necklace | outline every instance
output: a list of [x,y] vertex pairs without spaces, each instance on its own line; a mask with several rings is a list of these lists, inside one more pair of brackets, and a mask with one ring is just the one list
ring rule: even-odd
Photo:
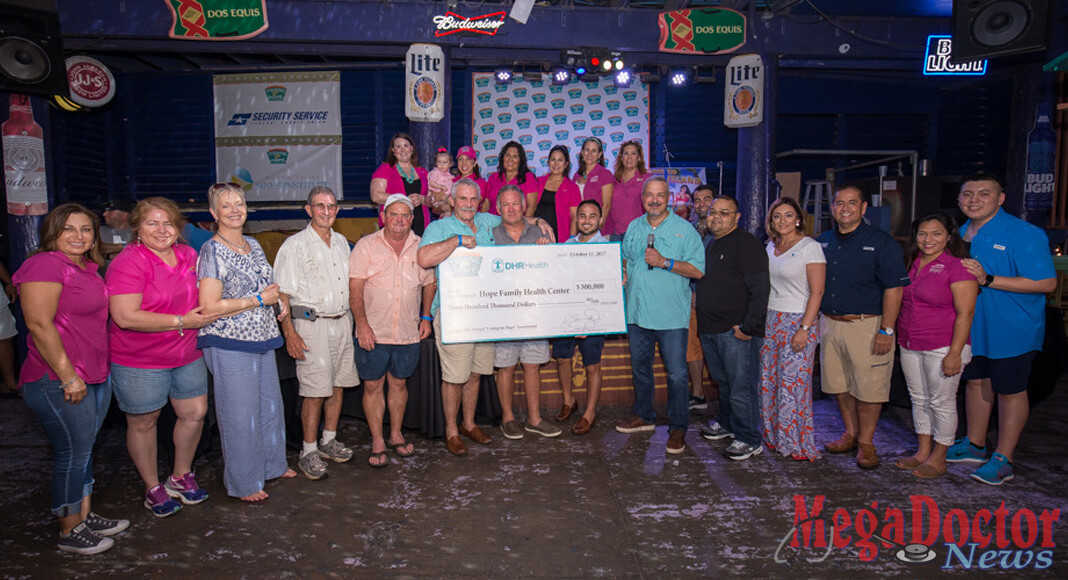
[[396,167],[404,181],[410,184],[414,182],[417,176],[417,173],[413,165],[410,174],[405,171],[403,167],[398,164]]
[[250,247],[247,241],[242,238],[242,245],[238,245],[232,242],[220,234],[218,232],[216,235],[224,242],[240,253],[244,253],[249,251]]

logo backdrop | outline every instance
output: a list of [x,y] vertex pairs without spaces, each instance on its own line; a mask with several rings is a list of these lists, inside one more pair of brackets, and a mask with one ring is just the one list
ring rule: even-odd
[[579,148],[587,137],[595,136],[604,143],[606,161],[610,170],[622,143],[635,140],[641,143],[649,167],[649,89],[644,83],[635,83],[629,88],[617,88],[611,77],[600,77],[598,81],[575,82],[565,85],[552,85],[548,75],[525,76],[506,85],[495,84],[493,73],[475,73],[473,77],[472,128],[472,145],[479,153],[479,165],[484,176],[497,170],[497,157],[503,145],[512,140],[519,142],[526,152],[528,165],[538,175],[546,173],[549,150],[556,144],[567,145],[571,153],[572,173],[577,169],[575,165]]
[[305,200],[309,190],[316,185],[329,185],[342,200],[341,157],[342,135],[339,96],[339,71],[214,75],[215,110],[216,168],[218,182],[236,182],[244,188],[249,201]]

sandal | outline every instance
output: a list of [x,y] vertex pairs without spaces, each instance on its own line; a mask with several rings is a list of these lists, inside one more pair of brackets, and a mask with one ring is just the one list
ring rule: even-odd
[[405,452],[401,450],[412,445],[407,441],[397,444],[390,444],[386,446],[395,453],[400,457],[405,458],[412,456],[414,453],[414,446],[412,446],[411,450]]
[[[372,452],[368,460],[369,465],[373,468],[381,468],[385,467],[389,464],[389,460],[387,455],[385,451],[380,452]],[[375,463],[376,460],[380,461],[379,463]]]

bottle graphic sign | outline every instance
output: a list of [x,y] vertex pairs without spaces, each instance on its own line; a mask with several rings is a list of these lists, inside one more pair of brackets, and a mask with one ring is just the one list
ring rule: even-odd
[[1026,210],[1042,211],[1052,209],[1055,184],[1055,164],[1056,134],[1051,122],[1051,109],[1049,101],[1043,101],[1038,104],[1035,126],[1028,136],[1027,167],[1024,201]]
[[16,94],[10,94],[9,118],[0,127],[3,153],[5,186],[8,212],[14,215],[44,215],[48,212],[43,132],[40,126],[34,121],[32,107],[28,96]]

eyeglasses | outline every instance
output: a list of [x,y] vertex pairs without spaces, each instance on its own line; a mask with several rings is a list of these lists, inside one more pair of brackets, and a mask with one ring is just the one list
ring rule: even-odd
[[713,217],[711,216],[717,215],[724,218],[727,218],[739,212],[736,211],[726,210],[718,210],[720,211],[713,210],[708,211],[708,217]]
[[321,203],[316,203],[311,206],[312,208],[317,210],[321,210],[325,209],[329,211],[335,211],[339,208],[339,204],[335,203],[331,204]]

